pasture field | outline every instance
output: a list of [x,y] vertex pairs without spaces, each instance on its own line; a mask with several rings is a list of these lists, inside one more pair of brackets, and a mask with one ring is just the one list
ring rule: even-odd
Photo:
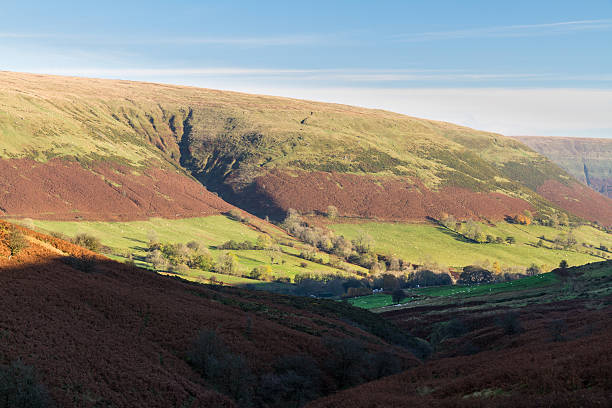
[[[485,295],[524,290],[548,286],[558,282],[558,277],[551,272],[508,282],[466,286],[459,285],[407,289],[405,292],[407,296],[401,303],[417,302],[423,298],[438,297],[453,297],[459,299]],[[367,296],[353,298],[348,300],[354,306],[366,309],[373,309],[393,305],[391,295],[380,293]]]
[[[345,271],[299,258],[301,244],[271,225],[256,225],[268,235],[284,243],[292,242],[295,247],[280,245],[281,252],[274,252],[274,262],[270,257],[271,253],[263,250],[222,250],[217,247],[228,240],[255,242],[262,233],[249,225],[221,215],[215,216],[181,219],[168,219],[154,218],[144,221],[118,222],[65,221],[29,220],[20,223],[45,232],[58,232],[70,237],[85,233],[98,238],[102,244],[111,248],[110,258],[120,261],[125,261],[128,254],[132,254],[135,263],[140,267],[152,268],[145,260],[147,245],[153,235],[159,242],[170,243],[185,243],[195,241],[208,248],[216,259],[224,253],[229,252],[235,255],[241,272],[246,273],[259,266],[269,266],[274,276],[293,279],[296,274],[331,274],[338,273],[346,275]],[[262,282],[255,280],[192,269],[188,271],[185,277],[195,280],[209,279],[213,275],[221,282],[234,285]],[[319,253],[324,263],[330,259],[328,254]],[[351,265],[354,270],[364,270],[357,266]]]
[[567,234],[570,229],[560,229],[535,225],[520,225],[501,222],[494,226],[482,225],[483,233],[502,237],[513,236],[516,240],[516,244],[496,243],[479,244],[470,242],[454,232],[432,224],[385,223],[377,222],[356,223],[334,224],[329,226],[334,232],[353,240],[363,234],[369,234],[374,240],[373,248],[378,253],[394,255],[414,264],[436,263],[448,266],[460,267],[488,260],[491,264],[496,261],[502,266],[522,266],[527,267],[534,263],[546,270],[550,270],[559,265],[560,260],[565,259],[571,265],[578,265],[603,260],[603,258],[580,252],[590,250],[581,246],[583,242],[591,245],[612,247],[612,236],[589,226],[582,226],[573,230],[572,233],[579,243],[574,250],[555,250],[551,242],[545,241],[543,247],[536,247],[540,235],[552,240],[559,235]]

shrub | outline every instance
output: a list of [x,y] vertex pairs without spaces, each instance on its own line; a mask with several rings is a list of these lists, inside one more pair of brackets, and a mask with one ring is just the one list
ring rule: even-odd
[[196,269],[199,269],[205,271],[209,271],[213,270],[215,265],[213,257],[211,253],[206,249],[201,249],[200,252],[192,256],[188,263],[189,267]]
[[21,231],[14,227],[10,228],[7,240],[7,245],[10,251],[9,259],[16,255],[24,249],[28,247],[29,244],[26,238],[21,232]]
[[164,257],[161,251],[156,249],[151,252],[148,253],[145,259],[146,262],[151,264],[156,270],[163,270],[167,268],[167,261]]
[[334,220],[338,215],[338,211],[337,207],[333,206],[334,205],[329,205],[327,208],[327,213],[326,211],[327,218]]
[[8,365],[0,365],[0,407],[13,408],[44,408],[52,406],[51,401],[45,387],[37,382],[34,374],[34,370],[19,360],[15,360]]
[[95,252],[99,252],[102,247],[100,240],[96,237],[85,233],[80,233],[71,241],[75,244],[83,247]]
[[201,248],[201,246],[198,242],[194,241],[191,241],[186,244],[187,248],[188,248],[195,252],[199,252]]
[[562,270],[566,270],[568,267],[568,262],[566,260],[562,260],[559,265],[559,268]]
[[185,264],[181,263],[181,264],[174,265],[169,269],[173,272],[179,275],[185,275],[190,272],[188,271],[190,270],[188,266]]
[[249,277],[252,279],[259,279],[264,276],[270,276],[272,272],[272,270],[271,266],[267,265],[263,266],[260,266],[253,268],[251,272],[249,273]]
[[506,237],[506,243],[511,244],[515,244],[516,242],[516,240],[514,236],[510,236]]
[[230,253],[224,253],[219,259],[215,267],[216,271],[223,274],[234,275],[238,273],[238,264],[236,258],[236,256]]

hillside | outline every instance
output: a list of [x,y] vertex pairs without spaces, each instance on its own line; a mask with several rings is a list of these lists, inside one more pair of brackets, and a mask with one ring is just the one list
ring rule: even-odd
[[[329,205],[337,206],[340,216],[394,220],[421,220],[447,213],[457,216],[496,219],[528,209],[551,213],[564,209],[578,216],[612,225],[612,202],[587,189],[577,191],[577,183],[549,160],[509,138],[445,123],[418,119],[389,112],[282,98],[157,84],[35,75],[1,72],[0,77],[0,154],[3,165],[3,194],[0,198],[0,214],[62,219],[71,218],[94,219],[102,209],[108,217],[127,219],[154,215],[193,216],[210,214],[225,205],[205,190],[196,190],[194,178],[227,201],[261,217],[282,218],[289,207],[304,213],[324,213]],[[90,189],[72,188],[61,179],[41,182],[47,175],[58,173],[58,168]],[[28,196],[31,204],[24,208],[22,197]],[[198,202],[183,199],[177,192]]]
[[400,307],[394,306],[379,309],[382,317],[429,340],[434,350],[432,358],[422,366],[315,401],[307,406],[314,408],[404,407],[411,406],[446,407],[478,407],[608,406],[612,403],[611,380],[612,360],[607,350],[612,339],[612,330],[609,324],[612,318],[612,263],[602,262],[507,283],[459,288],[428,288],[412,290],[412,299]]
[[[17,233],[25,236],[29,246],[10,258],[9,246],[15,233],[11,224],[0,222],[0,383],[0,404],[12,400],[10,384],[30,372],[22,367],[29,366],[40,385],[34,392],[30,385],[20,390],[22,395],[48,394],[58,407],[156,407],[183,406],[187,407],[286,406],[302,402],[381,375],[420,364],[411,350],[421,355],[423,342],[371,314],[338,302],[290,297],[218,286],[206,286],[157,275],[148,271],[115,262],[58,239],[23,229]],[[338,378],[336,350],[344,345],[369,358],[350,368],[364,370],[362,374]],[[376,366],[390,362],[391,371]],[[196,343],[200,332],[207,334]]]
[[[472,406],[533,407],[554,404],[566,406],[608,406],[610,399],[612,361],[609,356],[612,282],[610,261],[528,278],[529,283],[499,284],[470,293],[423,290],[416,298],[400,307],[384,308],[379,315],[357,309],[342,302],[276,295],[227,287],[195,284],[117,263],[59,239],[24,229],[0,222],[0,396],[10,403],[18,400],[12,384],[21,384],[20,398],[65,407],[157,407],[178,406],[199,407],[282,406],[337,407]],[[25,238],[28,246],[9,258],[17,233]],[[412,336],[410,330],[430,343]]]
[[612,139],[579,138],[559,137],[535,137],[525,136],[515,138],[551,160],[577,179],[604,195],[612,198]]

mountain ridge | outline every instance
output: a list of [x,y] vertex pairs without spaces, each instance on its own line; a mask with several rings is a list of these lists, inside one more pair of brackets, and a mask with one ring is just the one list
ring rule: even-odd
[[[359,177],[360,188],[354,192],[364,200],[386,183],[400,183],[401,194],[387,191],[396,202],[403,220],[419,220],[447,213],[463,217],[480,217],[479,198],[486,197],[503,203],[498,211],[483,216],[501,219],[510,213],[527,209],[548,213],[568,210],[578,216],[612,225],[612,202],[595,195],[572,194],[574,180],[553,163],[512,139],[443,122],[420,119],[385,111],[324,103],[196,88],[125,81],[59,77],[1,72],[0,77],[0,103],[6,110],[0,117],[0,157],[6,160],[25,158],[44,163],[54,158],[77,160],[85,167],[101,162],[113,166],[127,166],[138,171],[157,166],[168,172],[187,172],[208,189],[227,201],[261,217],[282,218],[288,209],[300,207],[303,212],[321,212],[331,205],[336,206],[341,216],[380,217],[385,215],[368,210],[370,205],[344,206],[330,195],[306,207],[300,205],[300,197],[313,195],[322,188],[317,171],[330,178]],[[471,197],[463,202],[431,205],[423,196],[433,196],[449,188],[462,190]],[[283,196],[264,188],[273,174],[280,175],[285,186]],[[506,205],[515,198],[526,203],[520,208]],[[554,192],[564,187],[563,197]],[[577,200],[581,205],[568,205]]]

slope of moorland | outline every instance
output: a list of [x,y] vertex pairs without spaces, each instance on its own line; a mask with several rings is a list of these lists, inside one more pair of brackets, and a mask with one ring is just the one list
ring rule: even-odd
[[576,178],[602,194],[612,198],[612,139],[557,137],[540,137],[524,136],[522,137],[513,137],[545,156]]
[[[27,375],[24,365],[34,370],[36,382],[40,383],[57,407],[169,407],[290,406],[381,375],[420,364],[414,353],[424,356],[428,345],[369,313],[338,302],[291,297],[218,286],[204,286],[166,277],[112,261],[64,241],[21,228],[16,233],[10,224],[0,222],[0,396],[2,401],[14,401],[18,392],[9,385]],[[352,372],[336,369],[346,361],[336,358],[338,347],[346,347]],[[16,242],[16,236],[26,240],[29,246],[11,257],[9,247]],[[33,392],[28,379],[27,388],[19,389],[19,395],[32,397],[42,394],[39,387]],[[198,347],[193,345],[201,330],[209,330]]]
[[612,336],[612,263],[608,261],[561,270],[515,282],[482,287],[414,289],[409,294],[413,299],[400,307],[394,306],[378,309],[382,317],[429,340],[434,352],[430,360],[422,366],[315,401],[307,407],[393,407],[425,406],[432,407],[561,407],[576,406],[603,407],[612,404],[612,357],[608,351]]
[[[140,215],[175,215],[207,213],[219,202],[206,198],[207,209],[185,204],[175,194],[177,190],[193,198],[190,175],[229,202],[258,215],[281,218],[289,207],[304,213],[325,211],[330,204],[337,207],[341,216],[402,220],[419,220],[447,213],[462,217],[498,219],[527,209],[550,213],[564,209],[580,217],[612,225],[612,202],[588,189],[577,191],[579,184],[549,160],[511,138],[445,123],[418,119],[389,112],[290,99],[157,84],[34,75],[4,72],[0,74],[0,153],[4,163],[0,211],[5,214],[46,213],[43,218],[87,217],[104,205],[91,200],[93,194],[99,201],[122,196],[115,211],[117,217],[132,210]],[[60,179],[48,184],[37,181],[65,166],[76,178],[91,179],[87,197]],[[22,199],[27,191],[37,191],[40,197],[26,207]],[[135,174],[126,181],[120,174]]]

